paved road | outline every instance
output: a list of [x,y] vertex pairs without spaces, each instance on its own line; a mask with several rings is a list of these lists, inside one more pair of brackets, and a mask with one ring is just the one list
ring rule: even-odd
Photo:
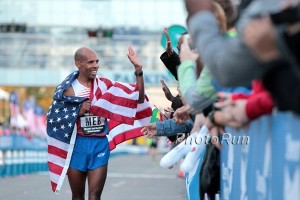
[[[178,171],[178,167],[174,167],[173,169],[164,169],[160,167],[158,163],[160,159],[159,157],[155,163],[148,155],[126,155],[113,156],[110,160],[108,176],[102,197],[102,200],[185,200],[185,180],[177,177]],[[40,173],[36,174],[13,177],[0,178],[0,200],[66,200],[71,199],[71,193],[67,179],[64,183],[59,196],[51,192],[48,173]]]

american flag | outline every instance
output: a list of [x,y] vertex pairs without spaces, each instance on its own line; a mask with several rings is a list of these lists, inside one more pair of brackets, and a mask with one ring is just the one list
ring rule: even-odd
[[[143,126],[150,123],[151,115],[152,111],[148,100],[146,97],[144,103],[140,104],[137,103],[138,95],[137,87],[134,85],[126,84],[118,82],[114,82],[104,78],[99,78],[97,77],[94,82],[90,97],[92,104],[90,112],[97,115],[108,118],[109,133],[107,136],[109,141],[110,149],[113,150],[117,144],[142,135],[140,131]],[[63,96],[63,92],[70,87],[72,82],[78,77],[79,73],[80,72],[76,71],[71,74],[59,85],[58,85],[54,94],[52,105],[51,105],[47,114],[47,129],[48,151],[48,165],[50,173],[50,178],[52,190],[58,194],[68,169],[73,149],[76,137],[76,125],[75,125],[81,104],[88,98],[81,97]]]

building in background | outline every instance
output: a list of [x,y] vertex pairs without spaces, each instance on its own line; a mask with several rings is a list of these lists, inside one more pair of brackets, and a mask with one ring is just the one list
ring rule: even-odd
[[90,28],[94,28],[103,27],[107,28],[126,27],[138,27],[142,30],[155,31],[161,31],[163,27],[175,24],[185,25],[186,13],[184,5],[182,0],[63,0],[25,0],[0,0],[0,23],[10,23],[14,22],[19,23],[24,23],[31,27],[42,26],[68,26]]
[[144,69],[148,75],[145,81],[149,85],[159,85],[159,79],[163,79],[168,83],[173,84],[172,78],[163,66],[159,58],[164,49],[160,44],[163,28],[176,24],[184,25],[186,16],[183,2],[179,0],[82,0],[42,0],[0,0],[0,85],[33,86],[54,86],[74,69],[73,56],[76,49],[82,46],[89,46],[97,52],[100,58],[100,66],[99,75],[104,74],[109,78],[116,80],[129,82],[135,79],[132,75],[132,67],[126,55],[128,46],[132,45],[142,60]]
[[[165,97],[160,88],[160,79],[164,79],[171,88],[175,88],[176,84],[174,79],[163,65],[159,58],[164,49],[161,45],[161,40],[163,28],[176,24],[185,26],[186,15],[183,0],[72,0],[25,0],[0,0],[0,87],[8,91],[17,90],[27,91],[32,88],[37,91],[35,95],[41,105],[45,108],[51,103],[51,95],[54,87],[64,79],[69,73],[75,69],[73,58],[74,53],[79,47],[86,46],[93,48],[98,54],[100,58],[100,67],[98,75],[122,82],[134,82],[133,68],[126,55],[128,46],[132,45],[137,52],[144,65],[145,77],[145,85],[155,104],[160,107],[166,106],[168,101],[164,102]],[[35,94],[31,91],[30,94],[23,94],[22,99]]]

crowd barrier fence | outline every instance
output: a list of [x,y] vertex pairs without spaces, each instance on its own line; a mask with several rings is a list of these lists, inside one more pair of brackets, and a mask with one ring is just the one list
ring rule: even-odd
[[45,138],[29,138],[25,136],[21,135],[16,135],[12,134],[10,135],[2,135],[0,138],[0,177],[13,176],[17,176],[17,175],[33,173],[41,171],[48,171],[47,160],[47,142]]
[[300,117],[294,114],[287,112],[275,112],[270,116],[265,116],[252,122],[248,128],[239,130],[230,128],[226,130],[227,135],[222,138],[223,148],[221,152],[221,199],[226,200],[238,199],[242,200],[251,199],[262,200],[285,199],[300,199]]

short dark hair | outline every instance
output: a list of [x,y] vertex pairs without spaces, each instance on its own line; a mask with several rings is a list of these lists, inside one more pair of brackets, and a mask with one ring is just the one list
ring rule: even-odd
[[235,12],[236,14],[234,6],[232,2],[232,0],[213,0],[217,3],[222,7],[225,13],[227,19],[226,21],[227,25],[227,29],[233,28],[234,26],[235,14]]

